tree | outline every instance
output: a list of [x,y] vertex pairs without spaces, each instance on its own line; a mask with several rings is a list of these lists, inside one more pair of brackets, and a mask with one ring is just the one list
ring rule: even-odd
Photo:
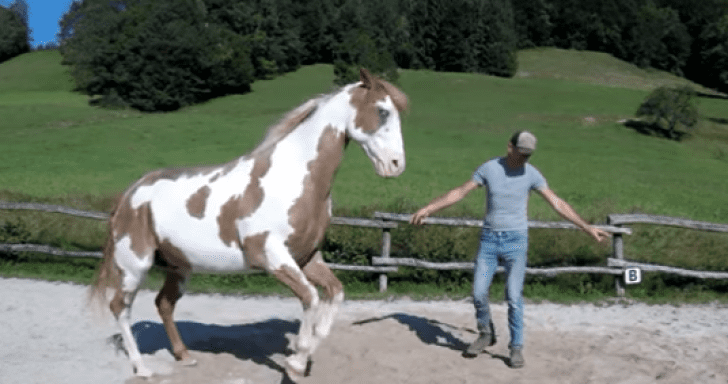
[[683,74],[682,70],[685,66],[690,55],[691,38],[687,32],[686,26],[680,22],[678,12],[670,8],[659,8],[649,1],[641,9],[636,20],[629,33],[628,55],[630,61],[642,67],[652,67],[672,72],[679,75]]
[[707,26],[700,35],[700,42],[698,54],[703,67],[703,71],[700,75],[700,79],[703,84],[717,89],[724,92],[728,92],[728,13],[719,20]]
[[706,42],[701,39],[708,38],[713,33],[709,32],[705,33],[706,29],[715,27],[716,23],[728,13],[728,0],[701,0],[698,7],[694,0],[656,0],[657,4],[662,7],[670,7],[678,12],[681,22],[686,26],[688,33],[692,39],[690,55],[683,71],[686,77],[692,80],[711,87],[715,86],[710,84],[711,81],[705,78],[705,74],[714,71],[714,68],[710,68],[708,63],[704,62],[701,52],[707,47]]
[[513,0],[515,27],[517,35],[519,48],[527,48],[539,46],[548,46],[553,44],[551,33],[553,28],[552,13],[553,5],[546,0]]
[[250,60],[249,42],[243,37],[218,24],[208,22],[201,1],[145,0],[110,2],[106,0],[85,0],[77,11],[81,15],[74,23],[72,36],[64,40],[62,52],[65,62],[73,66],[71,73],[79,89],[92,96],[99,96],[98,103],[111,106],[129,106],[146,111],[173,110],[223,94],[247,92],[253,79],[253,70]]
[[515,32],[513,13],[510,0],[457,0],[446,2],[438,32],[438,45],[435,53],[436,69],[444,71],[467,72],[473,72],[508,77],[513,76],[517,70],[516,53],[517,38]]
[[333,0],[296,0],[297,5],[294,11],[296,19],[300,21],[300,38],[304,48],[304,57],[302,62],[306,64],[323,63],[333,63],[336,46],[336,34],[334,23],[338,16],[338,9]]
[[698,119],[698,112],[696,106],[691,102],[695,92],[688,86],[681,87],[660,87],[651,92],[639,107],[636,113],[636,117],[646,117],[652,129],[658,132],[662,132],[666,137],[677,140],[686,134],[688,129],[692,129],[696,126]]
[[348,32],[336,52],[336,58],[334,62],[334,66],[335,84],[342,85],[359,81],[359,68],[366,68],[374,74],[394,84],[398,82],[399,75],[397,71],[397,67],[391,54],[381,46],[377,45],[367,32],[360,30],[356,30]]
[[334,56],[334,65],[335,83],[341,85],[359,80],[359,68],[366,68],[376,75],[392,83],[397,83],[399,75],[397,71],[397,66],[392,54],[394,28],[397,16],[396,3],[386,0],[374,0],[364,1],[351,0],[344,1],[338,12],[339,17],[334,24],[334,28],[337,32]]
[[206,5],[209,10],[207,16],[210,21],[225,27],[238,35],[245,36],[250,50],[251,61],[254,67],[254,78],[268,78],[297,69],[304,58],[305,52],[305,47],[300,37],[300,21],[295,17],[294,11],[298,7],[290,0],[262,0],[239,2],[233,2],[225,0],[208,0]]
[[59,22],[59,32],[56,36],[59,43],[62,45],[64,41],[65,41],[73,36],[74,28],[76,23],[82,16],[82,0],[75,0],[69,5],[69,9],[64,13]]
[[22,0],[17,0],[7,8],[0,6],[0,62],[7,60],[20,54],[30,52],[28,22],[28,7],[26,2]]

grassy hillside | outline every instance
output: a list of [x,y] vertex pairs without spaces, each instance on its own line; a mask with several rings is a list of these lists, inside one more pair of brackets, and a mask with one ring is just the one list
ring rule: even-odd
[[[376,176],[368,159],[355,144],[349,147],[333,190],[336,212],[356,214],[378,208],[408,212],[469,179],[475,168],[490,158],[504,154],[508,138],[515,129],[531,129],[539,139],[539,148],[531,161],[545,175],[552,189],[591,221],[603,221],[607,213],[642,212],[728,223],[728,205],[724,197],[728,184],[728,99],[698,98],[701,121],[696,133],[682,143],[642,135],[617,122],[633,116],[640,102],[657,85],[687,82],[670,74],[640,69],[600,53],[542,49],[521,51],[519,73],[513,80],[472,74],[401,71],[401,87],[410,97],[411,111],[402,118],[408,168],[400,178],[383,180]],[[325,65],[309,66],[271,81],[256,81],[252,93],[221,98],[173,113],[144,114],[128,110],[104,110],[88,105],[88,97],[72,92],[71,80],[56,51],[28,53],[0,65],[0,199],[56,202],[88,209],[109,209],[110,199],[145,172],[159,167],[221,163],[250,151],[264,135],[265,129],[287,111],[315,95],[332,91],[333,67]],[[728,236],[663,229],[637,229],[641,235],[627,241],[627,254],[639,259],[689,267],[728,270]],[[25,213],[39,240],[68,247],[97,248],[104,233],[97,223]],[[441,215],[483,216],[483,192],[477,192]],[[530,202],[531,218],[552,221],[558,217],[536,196]]]
[[564,80],[604,86],[645,90],[650,90],[660,86],[689,85],[702,92],[713,92],[683,78],[661,71],[649,68],[644,69],[630,63],[622,61],[606,53],[598,52],[570,50],[551,48],[536,48],[519,51],[519,69],[515,77],[520,78],[545,79],[544,78]]
[[[639,78],[640,70],[628,65],[615,66],[615,59],[599,53],[554,50],[522,51],[520,72],[533,74],[527,78],[504,79],[478,75],[408,71],[402,72],[402,88],[411,96],[411,112],[403,118],[409,167],[401,179],[379,180],[358,148],[348,151],[334,190],[337,206],[384,205],[404,199],[420,204],[467,179],[478,164],[504,152],[506,139],[514,129],[532,129],[540,139],[540,147],[532,162],[545,174],[554,189],[583,211],[594,210],[593,203],[608,204],[613,211],[643,210],[647,212],[719,221],[727,214],[716,206],[714,197],[728,186],[725,174],[728,146],[728,126],[714,122],[728,119],[724,99],[700,99],[700,110],[704,118],[696,136],[684,144],[646,137],[621,126],[617,121],[632,116],[648,89],[634,89],[635,81],[611,82],[608,87],[579,81],[593,79],[574,72],[574,68],[591,68],[589,73],[623,72],[622,78]],[[70,91],[71,83],[56,51],[27,54],[0,65],[0,151],[3,155],[0,189],[39,198],[86,195],[101,196],[118,193],[143,172],[160,167],[223,162],[247,152],[262,138],[264,130],[284,113],[315,94],[331,91],[332,70],[326,65],[307,67],[272,81],[257,81],[251,94],[226,97],[174,113],[144,114],[133,111],[110,111],[88,106],[86,97]],[[474,197],[463,205],[477,217],[482,211],[480,197]],[[669,74],[642,71],[645,78],[655,78],[674,79]],[[533,212],[537,217],[548,212],[537,200]]]

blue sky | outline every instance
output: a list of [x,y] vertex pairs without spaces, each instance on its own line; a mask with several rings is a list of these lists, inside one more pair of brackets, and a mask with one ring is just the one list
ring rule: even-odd
[[[60,19],[70,6],[72,0],[25,0],[29,7],[29,25],[31,30],[32,46],[36,46],[43,43],[52,42],[56,40],[56,35],[59,31],[59,23]],[[14,0],[0,0],[0,4],[6,7],[10,5]]]

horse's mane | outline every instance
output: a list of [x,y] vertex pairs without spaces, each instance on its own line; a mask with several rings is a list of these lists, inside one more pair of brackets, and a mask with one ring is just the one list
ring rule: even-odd
[[254,156],[269,149],[277,143],[316,111],[322,99],[325,99],[325,94],[311,99],[285,114],[277,123],[268,128],[264,138],[258,146],[252,151],[251,155]]
[[[260,144],[251,152],[251,156],[255,156],[268,150],[281,140],[315,112],[319,105],[327,100],[334,95],[342,91],[346,86],[335,90],[327,94],[322,94],[309,100],[285,114],[283,118],[273,125],[268,128],[266,134]],[[406,95],[394,86],[383,80],[375,78],[376,86],[382,91],[390,96],[397,109],[401,112],[408,108],[408,101]]]

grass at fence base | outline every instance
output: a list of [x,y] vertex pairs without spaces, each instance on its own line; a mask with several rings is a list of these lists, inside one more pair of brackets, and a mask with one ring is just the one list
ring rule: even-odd
[[[457,300],[470,298],[472,289],[472,274],[456,283],[446,282],[415,282],[399,273],[389,274],[388,292],[379,292],[378,274],[335,271],[344,286],[347,299],[386,299],[404,297],[416,300],[429,300],[446,299]],[[709,303],[713,302],[728,303],[728,281],[687,278],[667,274],[644,272],[642,284],[626,286],[627,298],[651,304]],[[552,277],[528,275],[524,288],[524,296],[527,302],[550,302],[570,304],[588,302],[600,304],[615,302],[614,276],[594,274],[569,274]],[[6,278],[25,278],[69,282],[86,285],[92,283],[99,260],[91,258],[67,258],[37,254],[22,254],[11,257],[4,255],[0,260],[0,276]],[[215,293],[233,295],[267,295],[293,297],[291,291],[271,276],[263,273],[254,274],[220,275],[199,274],[192,276],[185,290],[189,293]],[[499,273],[494,279],[490,293],[491,303],[504,303],[504,277]],[[153,267],[143,285],[143,289],[160,290],[164,279],[164,272]],[[400,267],[404,271],[412,268]]]

